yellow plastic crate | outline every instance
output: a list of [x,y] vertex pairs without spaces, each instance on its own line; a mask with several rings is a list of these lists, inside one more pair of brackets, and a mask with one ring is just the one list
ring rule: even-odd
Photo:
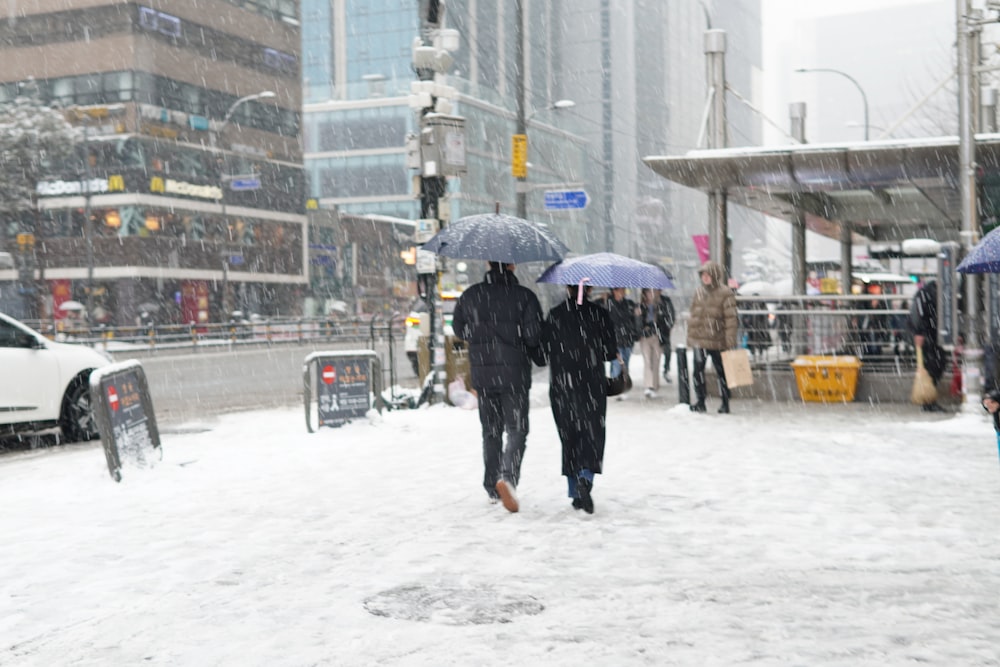
[[854,400],[857,386],[858,374],[861,364],[860,360],[854,356],[825,356],[806,355],[797,357],[792,363],[800,396],[805,402],[849,402]]

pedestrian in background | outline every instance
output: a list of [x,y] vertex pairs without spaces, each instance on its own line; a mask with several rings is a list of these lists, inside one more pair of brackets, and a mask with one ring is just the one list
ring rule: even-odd
[[663,314],[663,321],[664,327],[660,332],[661,349],[663,357],[663,370],[662,377],[665,382],[670,383],[671,381],[669,375],[671,364],[672,351],[671,346],[671,333],[676,320],[676,312],[671,299],[662,290],[659,294],[660,303],[660,307]]
[[620,347],[615,337],[615,327],[610,313],[589,300],[590,286],[567,286],[567,298],[550,310],[545,321],[541,337],[541,347],[550,369],[550,404],[562,447],[562,474],[567,478],[568,492],[573,507],[593,514],[594,506],[591,493],[595,475],[602,472],[605,443],[607,384],[604,363],[616,359]]
[[[752,311],[741,316],[741,322],[746,338],[746,347],[754,357],[763,355],[771,344],[770,331],[768,325],[768,315],[766,303],[762,301],[750,301],[745,304],[746,310]],[[757,296],[756,292],[751,296]]]
[[626,296],[626,288],[619,287],[611,289],[611,297],[606,300],[618,347],[617,356],[612,362],[610,375],[613,379],[621,374],[623,365],[627,371],[634,344],[639,339],[636,321],[639,312],[638,306]]
[[645,389],[644,394],[646,398],[654,398],[660,385],[660,359],[664,337],[668,328],[659,297],[655,290],[648,288],[643,288],[641,292],[638,327],[640,332],[639,345],[643,360],[643,378]]
[[991,414],[993,422],[994,428],[998,443],[998,447],[1000,447],[1000,389],[993,388],[987,391],[982,400],[982,405],[987,412]]
[[[508,511],[517,512],[519,508],[516,492],[529,428],[528,411],[532,361],[544,366],[544,360],[538,347],[542,321],[539,301],[532,291],[520,285],[514,274],[515,265],[491,262],[483,281],[468,288],[457,301],[453,315],[453,328],[455,335],[468,343],[472,387],[478,395],[480,421],[482,426],[484,473],[483,485],[492,501],[500,500]],[[502,440],[506,431],[506,446]]]
[[706,261],[699,270],[700,285],[695,292],[691,305],[687,334],[687,346],[692,349],[694,388],[697,402],[689,407],[693,412],[705,412],[706,387],[705,368],[709,356],[718,377],[720,394],[722,402],[718,413],[730,413],[730,394],[722,361],[721,351],[737,348],[738,321],[736,297],[733,290],[726,286],[724,270],[718,262]]
[[[909,325],[913,335],[914,348],[921,347],[924,365],[936,388],[943,375],[947,362],[947,356],[944,350],[938,343],[937,288],[937,281],[928,281],[915,293],[910,309]],[[946,410],[935,401],[921,405],[924,412],[942,412]]]

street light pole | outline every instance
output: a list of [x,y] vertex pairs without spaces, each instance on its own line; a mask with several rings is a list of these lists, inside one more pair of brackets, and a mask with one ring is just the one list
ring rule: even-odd
[[[217,148],[219,137],[228,125],[234,113],[242,104],[259,99],[268,99],[276,97],[276,92],[266,90],[260,92],[244,96],[232,103],[218,126],[210,136],[212,148]],[[229,256],[226,248],[222,249],[222,301],[221,305],[223,317],[228,317],[230,312],[228,295],[229,285]],[[225,223],[226,217],[226,205],[225,194],[228,177],[225,154],[223,154],[221,173],[219,178],[221,215]]]
[[84,148],[84,174],[85,182],[84,189],[85,197],[84,220],[84,227],[86,247],[87,274],[86,281],[86,311],[88,319],[93,317],[94,261],[93,223],[91,217],[91,181],[92,177],[89,150],[89,121],[85,119],[84,124],[83,144]]
[[870,134],[869,115],[869,107],[866,94],[859,82],[847,73],[840,70],[828,68],[798,68],[794,70],[797,73],[824,72],[837,74],[846,78],[855,86],[861,95],[864,109],[864,139],[867,143]]

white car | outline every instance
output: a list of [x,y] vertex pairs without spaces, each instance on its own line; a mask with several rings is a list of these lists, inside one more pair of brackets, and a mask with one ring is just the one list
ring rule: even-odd
[[[415,375],[419,375],[418,356],[418,344],[421,334],[421,324],[427,312],[427,303],[422,300],[417,300],[414,305],[405,322],[404,348],[407,356],[410,361]],[[446,337],[455,335],[452,328],[452,319],[457,300],[461,293],[456,291],[446,291],[441,293],[442,311],[444,322],[444,333]]]
[[0,381],[0,434],[22,431],[35,431],[56,426],[60,427],[65,440],[71,442],[95,439],[98,435],[89,393],[89,375],[94,369],[111,363],[110,359],[95,349],[81,345],[53,342],[13,318],[0,312],[0,368],[4,377]]

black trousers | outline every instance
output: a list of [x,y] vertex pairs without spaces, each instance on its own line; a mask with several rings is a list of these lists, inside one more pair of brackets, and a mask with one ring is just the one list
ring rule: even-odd
[[693,348],[693,382],[697,403],[704,403],[706,395],[705,369],[708,356],[710,357],[718,378],[720,394],[723,403],[728,404],[730,394],[722,362],[721,350],[707,350],[700,348]]
[[671,343],[671,331],[669,328],[665,333],[661,342],[661,346],[663,362],[663,372],[664,376],[669,372],[671,365],[671,358],[672,354]]
[[[520,391],[490,392],[482,391],[478,393],[480,419],[482,428],[484,472],[483,486],[491,497],[497,497],[495,488],[496,482],[502,478],[510,482],[516,487],[519,483],[521,462],[524,454],[529,427],[528,414],[529,407],[528,390]],[[507,435],[506,447],[503,441],[504,431]]]

